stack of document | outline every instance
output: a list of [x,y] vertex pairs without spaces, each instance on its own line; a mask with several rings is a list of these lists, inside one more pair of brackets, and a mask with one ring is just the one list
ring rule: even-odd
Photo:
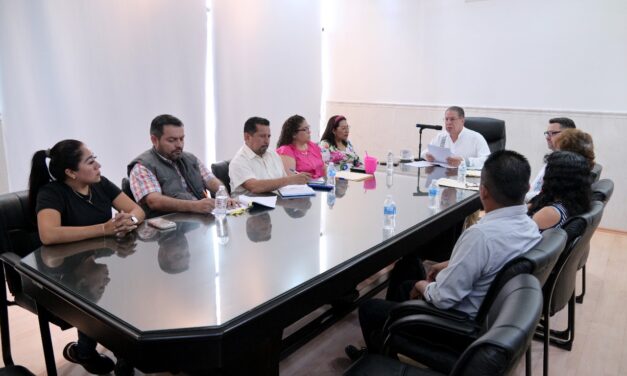
[[278,191],[282,198],[287,198],[303,197],[310,196],[315,196],[315,192],[312,188],[308,186],[303,184],[304,185],[288,185],[281,188]]

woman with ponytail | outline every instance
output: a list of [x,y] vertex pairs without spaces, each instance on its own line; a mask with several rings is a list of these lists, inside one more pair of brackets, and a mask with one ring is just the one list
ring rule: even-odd
[[[88,239],[115,235],[121,237],[136,229],[145,217],[143,210],[116,186],[100,174],[100,164],[96,161],[96,157],[82,142],[75,140],[62,140],[50,149],[37,151],[33,156],[29,184],[29,201],[36,216],[40,240],[46,245],[73,242]],[[109,357],[96,352],[96,341],[79,332],[78,341],[67,344],[62,354],[68,361],[82,365],[89,373],[102,374],[111,372],[115,365]],[[119,212],[112,217],[112,207]]]

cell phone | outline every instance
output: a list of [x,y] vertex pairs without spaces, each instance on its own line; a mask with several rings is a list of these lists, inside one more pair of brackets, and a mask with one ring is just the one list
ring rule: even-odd
[[147,223],[152,226],[158,229],[163,230],[167,230],[176,228],[176,223],[163,218],[152,218],[147,220]]

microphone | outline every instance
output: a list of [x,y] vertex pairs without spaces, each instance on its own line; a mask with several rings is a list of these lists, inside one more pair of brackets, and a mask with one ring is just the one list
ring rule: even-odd
[[439,130],[442,130],[442,126],[440,125],[432,125],[420,124],[416,124],[417,129],[418,128],[425,129]]

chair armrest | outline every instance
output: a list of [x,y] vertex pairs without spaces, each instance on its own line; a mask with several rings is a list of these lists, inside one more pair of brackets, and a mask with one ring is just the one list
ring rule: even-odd
[[384,333],[383,353],[391,355],[400,353],[432,369],[445,374],[449,373],[461,355],[480,334],[480,330],[473,320],[462,321],[452,320],[427,314],[421,314],[407,316],[399,319],[390,325],[388,331]]
[[402,317],[390,324],[387,331],[391,335],[400,334],[405,335],[422,337],[427,333],[432,333],[438,336],[453,336],[470,338],[472,340],[476,339],[479,328],[473,320],[459,321],[442,317],[438,317],[427,314],[420,314]]
[[18,255],[12,252],[5,252],[0,255],[0,257],[1,261],[13,267],[18,264],[20,263],[21,259]]
[[398,304],[390,311],[388,321],[390,323],[399,319],[400,318],[411,315],[424,314],[448,319],[453,321],[464,322],[468,321],[468,315],[462,312],[455,310],[443,310],[438,308],[433,305],[422,300],[410,300]]

